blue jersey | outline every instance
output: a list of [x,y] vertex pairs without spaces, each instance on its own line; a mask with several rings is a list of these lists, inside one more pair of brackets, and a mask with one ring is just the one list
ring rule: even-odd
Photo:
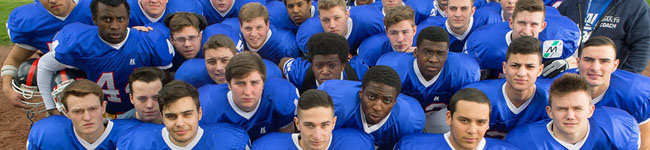
[[122,46],[117,48],[110,46],[99,37],[97,27],[78,23],[73,23],[63,28],[55,38],[50,49],[55,53],[54,58],[59,62],[66,65],[75,67],[85,72],[89,80],[96,82],[103,89],[107,102],[108,100],[107,112],[113,114],[125,112],[132,108],[127,91],[128,78],[132,71],[137,68],[149,66],[163,66],[169,68],[174,55],[174,51],[173,47],[166,37],[156,31],[142,32],[135,30],[127,30],[127,34]]
[[129,27],[137,26],[141,26],[155,22],[159,22],[162,23],[167,15],[177,12],[188,12],[195,13],[201,15],[203,14],[202,5],[196,0],[169,0],[164,11],[159,18],[152,18],[145,13],[144,10],[140,4],[139,0],[127,0],[130,6]]
[[[287,60],[283,66],[283,74],[286,79],[292,83],[302,91],[306,91],[307,87],[302,87],[309,84],[304,83],[308,75],[309,74],[313,75],[313,71],[308,73],[311,69],[311,64],[308,60],[300,58],[295,58],[293,59]],[[356,81],[361,81],[365,73],[368,69],[368,66],[364,64],[361,60],[357,59],[359,57],[353,57],[348,63],[356,75]],[[347,77],[348,73],[344,69],[341,78],[343,80],[351,80],[351,77]],[[313,84],[313,86],[307,88],[312,89],[316,89],[318,84]],[[315,78],[313,81],[306,81],[309,82],[317,82]]]
[[331,96],[334,103],[335,111],[335,116],[337,116],[337,120],[335,128],[354,128],[362,130],[374,137],[374,145],[379,147],[379,149],[392,149],[395,143],[402,137],[409,134],[421,132],[424,126],[424,115],[423,111],[416,100],[408,96],[401,94],[397,97],[396,102],[388,116],[377,124],[370,126],[366,123],[365,118],[361,109],[360,102],[359,92],[361,88],[361,82],[356,81],[336,80],[328,80],[321,85],[318,89],[326,92]]
[[[603,107],[596,107],[596,108],[592,116],[589,120],[589,131],[583,145],[578,149],[638,149],[639,129],[634,118],[624,111],[615,108]],[[552,131],[550,127],[552,123],[548,120],[545,120],[518,127],[509,132],[505,139],[505,140],[514,145],[524,148],[549,149],[568,149],[560,143],[558,139],[551,134]],[[530,137],[535,137],[535,140],[530,140]]]
[[[650,78],[642,75],[636,74],[623,70],[618,69],[611,74],[609,88],[599,97],[602,97],[599,101],[597,97],[591,101],[597,106],[595,107],[604,106],[612,107],[621,109],[627,112],[635,118],[639,124],[646,123],[650,117],[650,102],[648,98],[650,97]],[[564,72],[566,73],[579,73],[577,69],[571,69]],[[555,77],[558,78],[562,76],[561,74]]]
[[512,103],[505,92],[505,87],[507,83],[505,79],[497,79],[493,80],[485,80],[467,85],[463,88],[475,88],[480,90],[487,95],[492,105],[492,109],[489,123],[491,124],[485,136],[488,137],[503,139],[510,130],[521,125],[534,122],[541,120],[548,119],[545,108],[548,106],[548,90],[545,86],[537,85],[533,97],[532,97],[517,108]]
[[223,34],[231,38],[231,39],[235,45],[236,48],[238,53],[243,51],[243,39],[240,37],[239,32],[239,26],[234,26],[227,24],[223,24],[219,23],[217,24],[213,24],[208,26],[203,30],[202,35],[202,45],[204,45],[211,36],[218,34]]
[[[512,42],[511,35],[513,34],[507,22],[499,23],[500,24],[489,25],[479,29],[470,36],[465,48],[463,51],[471,56],[476,58],[482,70],[483,69],[489,70],[489,78],[498,78],[502,72],[502,62],[505,62],[505,58],[508,46]],[[540,32],[539,37],[540,41],[542,41],[542,47],[543,61],[551,59],[564,59],[570,57],[577,49],[580,36],[577,26],[570,20],[563,16],[546,15],[547,26],[544,31]]]
[[164,125],[145,123],[132,129],[119,139],[117,147],[119,149],[131,150],[132,149],[147,149],[164,150],[187,149],[246,149],[249,147],[249,138],[245,131],[239,127],[229,124],[218,124],[199,126],[196,134],[188,145],[181,147],[174,144],[171,141],[168,129]]
[[[406,136],[400,140],[398,144],[393,148],[396,150],[407,150],[426,149],[449,150],[454,149],[450,142],[449,144],[449,140],[450,132],[442,134],[419,133]],[[478,150],[516,150],[517,148],[510,144],[502,140],[484,137],[479,143],[476,148]]]
[[480,71],[475,61],[470,57],[464,54],[452,52],[448,53],[447,59],[442,69],[437,76],[428,81],[422,76],[417,66],[417,62],[412,53],[408,53],[390,52],[381,57],[376,65],[386,65],[394,69],[400,76],[402,84],[402,93],[413,97],[419,101],[427,116],[427,124],[425,127],[427,132],[432,132],[441,133],[449,129],[445,122],[446,116],[445,117],[446,109],[452,95],[466,85],[478,81],[480,77]]
[[[356,55],[356,51],[362,41],[368,37],[376,34],[385,33],[385,28],[383,22],[383,16],[381,11],[369,5],[364,5],[360,6],[349,8],[350,14],[347,26],[348,26],[348,35],[344,36],[347,40],[349,44],[351,54]],[[319,18],[315,17],[306,20],[300,27],[296,35],[296,40],[300,49],[304,54],[308,54],[307,45],[309,38],[313,35],[324,31]]]
[[265,81],[263,94],[256,109],[251,112],[244,112],[237,107],[233,101],[231,92],[228,88],[228,84],[206,85],[198,89],[200,96],[200,101],[202,105],[203,116],[199,123],[203,125],[218,123],[229,123],[240,126],[245,129],[253,140],[258,138],[267,133],[274,132],[281,128],[291,124],[295,115],[296,106],[299,96],[296,88],[286,80],[274,78],[269,78]]
[[211,24],[220,23],[226,19],[227,18],[237,18],[238,16],[239,11],[243,5],[244,5],[251,2],[256,2],[260,3],[263,5],[267,2],[264,0],[233,0],[231,8],[229,8],[227,12],[223,13],[218,12],[216,7],[212,4],[211,0],[197,0],[201,3],[203,11],[203,16],[205,16],[206,20],[209,25]]
[[[269,17],[270,23],[279,29],[287,30],[295,34],[296,34],[299,27],[299,25],[298,25],[292,21],[288,14],[287,9],[283,1],[274,1],[272,2],[267,2],[266,5],[265,5],[269,13]],[[317,2],[312,2],[312,6],[310,6],[310,16],[304,16],[302,17],[313,18],[318,18],[318,12],[316,8]]]
[[95,25],[91,17],[90,6],[90,0],[79,0],[74,8],[66,18],[62,20],[56,17],[46,10],[41,3],[34,3],[28,4],[15,8],[10,14],[6,23],[7,32],[11,41],[26,49],[34,51],[39,50],[46,54],[49,50],[48,47],[48,43],[50,43],[58,31],[68,24],[77,22],[91,25]]
[[[469,24],[470,28],[467,29],[464,34],[457,34],[453,33],[447,23],[447,17],[435,16],[430,17],[418,24],[418,30],[415,36],[416,37],[419,35],[420,31],[430,26],[436,26],[444,28],[449,34],[449,51],[456,52],[461,52],[463,49],[467,40],[473,32],[480,27],[491,24],[495,24],[501,22],[500,18],[498,14],[484,9],[477,9],[473,16],[470,20]],[[414,45],[417,43],[414,39]]]
[[105,120],[105,129],[101,136],[94,143],[90,143],[84,140],[74,131],[72,121],[61,115],[55,115],[40,120],[31,127],[27,142],[27,149],[31,150],[50,149],[62,149],[71,150],[76,149],[80,150],[85,149],[111,150],[116,148],[116,144],[119,137],[126,133],[125,131],[142,123],[136,119]]
[[383,55],[387,53],[395,50],[392,46],[386,34],[376,34],[365,39],[360,45],[358,49],[358,58],[363,60],[362,61],[369,66],[375,66],[378,59]]
[[[211,79],[207,71],[205,60],[202,58],[194,58],[196,59],[191,59],[184,62],[179,68],[175,74],[175,80],[181,80],[191,84],[195,87],[200,87],[206,84],[216,84],[214,80]],[[272,62],[263,58],[266,68],[266,77],[268,78],[272,77],[273,78],[282,78],[282,74],[279,68]]]
[[[350,149],[361,150],[374,150],[373,140],[371,136],[357,129],[345,128],[340,129],[332,130],[332,135],[329,141],[326,149],[331,150],[346,150]],[[281,133],[275,132],[266,135],[257,140],[253,143],[252,150],[301,150],[299,141],[300,139],[300,133]]]
[[[276,29],[272,24],[267,34],[272,34],[266,40],[261,47],[256,50],[250,47],[246,43],[244,48],[251,51],[258,53],[262,58],[270,60],[277,64],[282,58],[287,57],[291,57],[295,58],[301,56],[295,41],[295,35],[289,31],[284,30],[280,29]],[[246,42],[244,38],[244,44]]]

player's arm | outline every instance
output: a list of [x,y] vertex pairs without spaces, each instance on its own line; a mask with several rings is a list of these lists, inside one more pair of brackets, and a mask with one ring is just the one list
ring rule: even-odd
[[290,57],[284,57],[286,58],[282,58],[278,64],[278,66],[283,75],[283,78],[287,78],[284,72],[285,72],[285,68],[284,68],[286,64],[289,60],[294,59]]
[[10,104],[12,104],[14,107],[25,108],[29,109],[31,107],[20,102],[23,100],[23,96],[13,91],[12,82],[14,77],[18,71],[17,69],[23,61],[24,62],[34,54],[36,50],[29,50],[20,46],[17,44],[14,45],[9,54],[5,60],[2,69],[2,85],[3,93],[6,97]]
[[[66,68],[73,68],[75,67],[65,65],[56,60],[54,56],[55,51],[51,51],[42,57],[41,57],[38,64],[37,81],[40,94],[41,93],[43,101],[45,105],[47,110],[53,110],[51,109],[57,110],[51,94],[52,92],[51,81],[53,76],[56,71],[62,70]],[[54,112],[56,111],[51,111]]]
[[640,134],[639,139],[641,143],[639,149],[650,149],[650,123],[648,123],[647,121],[639,125],[640,130]]

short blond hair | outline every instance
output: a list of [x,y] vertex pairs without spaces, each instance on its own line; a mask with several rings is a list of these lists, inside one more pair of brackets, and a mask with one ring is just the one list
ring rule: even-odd
[[104,95],[102,89],[96,83],[86,79],[78,79],[80,80],[76,80],[66,87],[65,88],[62,92],[62,103],[66,109],[67,107],[68,109],[67,98],[71,96],[82,97],[91,94],[99,97],[99,101],[101,105],[104,101]]
[[328,10],[330,9],[338,6],[340,8],[344,11],[346,11],[346,4],[345,0],[319,0],[318,3],[318,8],[319,14],[321,10]]
[[254,19],[254,18],[261,17],[264,19],[265,23],[269,23],[269,14],[267,8],[261,4],[256,2],[251,2],[253,3],[248,3],[241,7],[240,11],[239,12],[239,16],[240,26],[244,22],[250,21]]

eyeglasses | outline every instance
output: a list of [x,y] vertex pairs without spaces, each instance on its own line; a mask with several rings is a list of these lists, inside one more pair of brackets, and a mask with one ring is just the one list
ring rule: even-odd
[[192,36],[185,37],[181,37],[173,38],[173,41],[179,43],[184,43],[189,40],[191,42],[195,41],[197,40],[199,36],[197,35],[190,35]]

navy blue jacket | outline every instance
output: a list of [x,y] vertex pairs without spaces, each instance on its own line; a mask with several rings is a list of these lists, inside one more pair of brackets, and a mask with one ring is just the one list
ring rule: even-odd
[[[643,0],[613,0],[605,11],[592,33],[591,37],[602,35],[610,38],[615,42],[617,49],[617,57],[620,61],[619,68],[625,70],[639,74],[644,70],[650,57],[650,18],[649,5]],[[583,30],[585,13],[588,4],[588,0],[565,0],[558,8],[561,14],[566,16],[578,24],[579,28]]]

